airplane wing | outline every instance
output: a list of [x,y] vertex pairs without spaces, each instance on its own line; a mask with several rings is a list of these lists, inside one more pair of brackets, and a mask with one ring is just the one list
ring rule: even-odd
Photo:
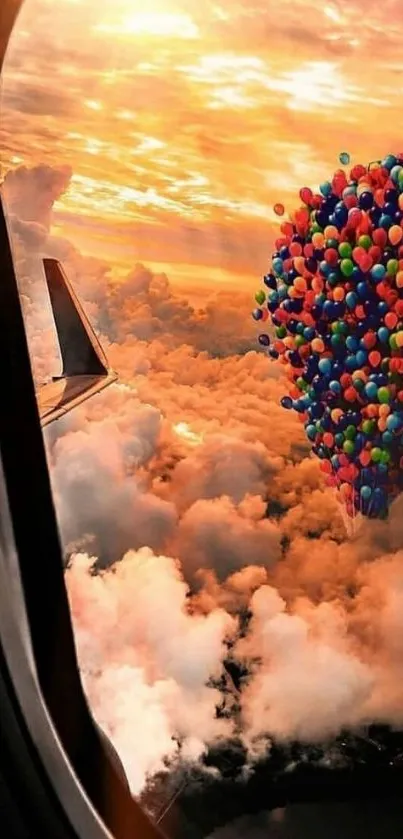
[[117,375],[110,367],[100,344],[61,265],[57,260],[47,258],[43,260],[46,281],[62,359],[62,373],[37,389],[36,393],[42,428],[54,421],[113,382],[117,380]]

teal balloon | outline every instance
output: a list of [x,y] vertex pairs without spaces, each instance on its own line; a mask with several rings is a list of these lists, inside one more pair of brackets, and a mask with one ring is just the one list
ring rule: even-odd
[[350,156],[348,152],[341,152],[339,155],[339,160],[342,165],[348,165],[350,162]]

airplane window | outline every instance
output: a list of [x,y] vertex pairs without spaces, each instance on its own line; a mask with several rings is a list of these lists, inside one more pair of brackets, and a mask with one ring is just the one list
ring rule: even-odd
[[[319,6],[311,0],[288,0],[280,6],[269,0],[114,0],[25,0],[8,52],[1,91],[2,192],[24,314],[64,556],[66,581],[83,684],[94,717],[118,751],[133,795],[172,839],[290,838],[375,835],[400,836],[403,823],[402,555],[400,465],[390,467],[388,434],[400,429],[399,363],[386,375],[370,341],[390,341],[390,356],[399,359],[403,253],[399,86],[402,11],[398,0],[364,7],[356,0]],[[344,324],[354,322],[344,289],[332,292],[331,268],[340,260],[350,296],[357,271],[385,284],[382,302],[391,318],[380,323],[366,285],[354,301],[361,331],[349,336],[355,362],[343,370]],[[325,364],[290,395],[280,355],[300,370],[307,341]],[[350,419],[334,436],[320,421],[326,361],[338,380],[328,380],[329,406]],[[349,217],[353,232],[366,217],[378,233],[372,241],[363,226],[355,250],[340,232]],[[377,405],[357,420],[348,399],[358,399],[365,385]],[[327,344],[307,333],[318,322],[324,337],[332,309],[336,324]],[[320,276],[310,301],[304,295],[319,264],[329,286],[328,300]],[[393,488],[388,514],[381,514],[387,486]],[[362,164],[352,201],[351,170]],[[325,202],[345,177],[334,205]],[[297,321],[307,302],[311,321]],[[362,503],[356,522],[355,491]],[[315,224],[306,243],[308,218]]]

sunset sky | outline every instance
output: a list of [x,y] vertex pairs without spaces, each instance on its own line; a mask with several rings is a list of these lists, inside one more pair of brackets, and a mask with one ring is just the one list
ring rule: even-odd
[[401,107],[403,8],[401,0],[344,0],[322,4],[309,0],[175,0],[26,0],[14,33],[4,74],[2,98],[2,159],[4,171],[22,164],[68,164],[73,172],[70,188],[57,204],[56,229],[85,252],[106,258],[118,272],[140,259],[155,270],[166,269],[173,284],[208,286],[220,282],[253,288],[265,268],[276,221],[272,208],[277,200],[292,208],[302,185],[317,186],[338,164],[339,151],[348,150],[353,162],[369,160],[403,145],[403,112]]

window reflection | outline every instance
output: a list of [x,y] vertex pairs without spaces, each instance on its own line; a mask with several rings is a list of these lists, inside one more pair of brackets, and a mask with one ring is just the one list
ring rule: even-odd
[[[291,822],[268,815],[249,823],[243,813],[275,808],[295,779],[309,783],[336,772],[346,785],[357,765],[374,768],[389,780],[402,761],[400,500],[395,503],[389,523],[364,532],[355,543],[348,542],[332,494],[324,487],[317,463],[311,460],[300,425],[280,409],[281,371],[258,346],[250,312],[257,279],[265,270],[278,222],[272,208],[279,202],[293,203],[301,183],[318,184],[343,145],[361,160],[370,158],[363,126],[371,123],[371,148],[384,148],[384,121],[391,125],[387,144],[397,144],[400,128],[393,73],[397,67],[396,29],[382,9],[368,12],[359,35],[350,30],[359,5],[319,10],[308,0],[288,2],[280,14],[271,3],[152,2],[146,10],[137,2],[26,0],[7,57],[2,94],[3,190],[37,389],[59,372],[61,362],[43,271],[43,257],[61,262],[120,381],[54,423],[44,432],[65,556],[66,576],[83,681],[94,715],[120,753],[132,791],[159,822],[177,806],[176,835],[236,837],[239,824],[247,837],[292,835]],[[366,58],[375,49],[383,69],[382,79]]]

